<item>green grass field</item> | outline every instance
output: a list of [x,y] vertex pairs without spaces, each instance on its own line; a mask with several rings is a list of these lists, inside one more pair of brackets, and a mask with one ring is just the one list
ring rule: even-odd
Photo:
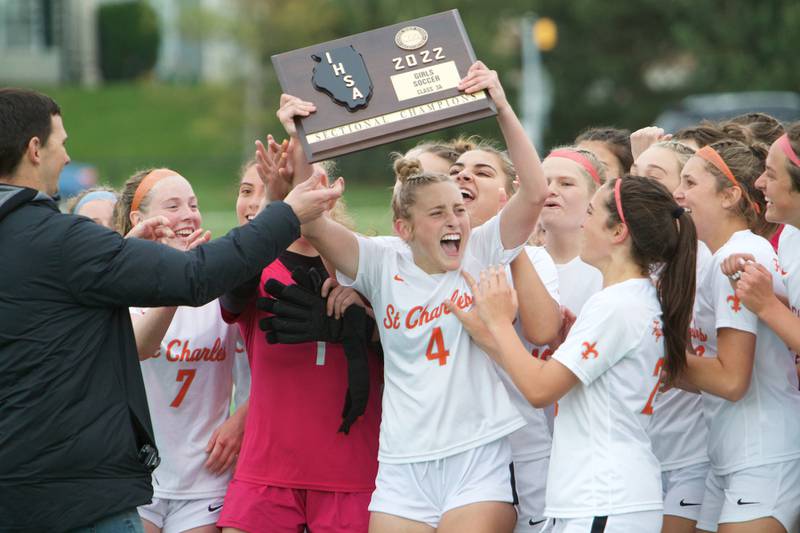
[[[199,199],[205,227],[218,237],[236,224],[234,211],[239,167],[253,152],[252,139],[244,139],[244,109],[241,88],[233,87],[145,84],[111,84],[95,90],[72,87],[38,87],[59,103],[69,137],[67,148],[73,161],[92,164],[98,168],[102,182],[118,187],[132,174],[138,170],[156,166],[165,166],[177,170],[191,181]],[[389,181],[386,185],[360,182],[358,176],[348,179],[345,198],[360,232],[384,234],[391,231]]]

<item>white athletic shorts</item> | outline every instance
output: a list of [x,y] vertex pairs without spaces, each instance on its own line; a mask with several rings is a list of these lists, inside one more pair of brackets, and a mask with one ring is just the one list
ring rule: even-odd
[[710,463],[705,462],[698,464],[662,472],[662,483],[664,498],[664,515],[670,515],[697,521],[699,517],[705,491],[706,479],[710,469]]
[[701,511],[696,527],[701,530],[715,532],[719,523],[734,523],[750,521],[760,518],[774,517],[790,532],[800,531],[800,459],[790,461],[753,467],[722,476],[718,476],[709,471],[706,483],[706,488]]
[[162,533],[178,533],[205,525],[216,524],[220,516],[224,498],[220,496],[210,498],[185,500],[154,498],[150,504],[138,507],[138,512],[141,518],[150,522],[162,530]]
[[513,533],[543,533],[550,530],[541,529],[546,521],[544,514],[547,471],[549,463],[549,457],[529,461],[514,461],[514,484],[516,488],[518,498],[517,511],[517,523]]
[[661,533],[663,515],[661,510],[656,511],[645,511],[598,517],[549,519],[549,523],[554,521],[552,533]]
[[376,487],[369,506],[369,511],[389,514],[425,523],[436,529],[444,513],[455,508],[478,502],[495,501],[514,503],[514,490],[511,483],[511,445],[503,438],[482,446],[451,456],[440,459],[415,463],[395,464],[380,463],[376,480]]

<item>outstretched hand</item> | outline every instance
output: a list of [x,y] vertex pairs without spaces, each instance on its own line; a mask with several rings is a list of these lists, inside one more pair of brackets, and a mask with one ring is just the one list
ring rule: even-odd
[[295,187],[286,197],[284,201],[290,205],[301,224],[311,222],[332,208],[338,198],[344,193],[344,180],[340,177],[329,187],[325,186],[326,180],[324,174],[316,173],[309,178]]
[[497,350],[497,344],[492,331],[503,322],[512,323],[517,311],[517,298],[516,291],[507,284],[505,268],[500,267],[494,267],[480,273],[481,282],[477,284],[469,273],[462,271],[462,275],[465,279],[473,296],[473,309],[466,311],[458,307],[455,302],[448,300],[444,302],[447,310],[455,315],[463,325],[474,341],[493,357]]
[[489,325],[504,323],[512,323],[517,313],[518,308],[517,293],[508,283],[506,270],[500,266],[493,266],[481,272],[479,284],[466,271],[462,271],[462,275],[466,279],[472,293],[475,305],[482,320]]
[[266,189],[266,195],[269,201],[283,200],[291,189],[294,173],[293,165],[290,154],[296,140],[285,140],[279,145],[272,136],[268,134],[266,148],[260,140],[256,140],[256,167],[258,174]]

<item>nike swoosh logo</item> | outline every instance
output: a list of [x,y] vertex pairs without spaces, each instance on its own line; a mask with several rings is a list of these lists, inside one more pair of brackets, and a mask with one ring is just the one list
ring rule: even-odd
[[543,519],[535,522],[530,519],[529,520],[529,526],[534,526],[545,522],[546,520],[547,519]]
[[737,502],[738,505],[744,505],[757,504],[761,502],[743,502],[741,498],[739,498]]
[[221,504],[217,506],[208,505],[208,512],[215,512],[220,509],[223,505],[224,504]]
[[687,503],[682,499],[679,503],[679,504],[681,507],[688,506],[698,506],[702,504],[700,503]]

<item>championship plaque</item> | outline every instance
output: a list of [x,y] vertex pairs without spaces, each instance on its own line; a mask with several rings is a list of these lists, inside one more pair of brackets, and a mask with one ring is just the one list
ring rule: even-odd
[[457,85],[476,58],[457,9],[449,11],[272,56],[272,61],[283,91],[315,104],[317,111],[308,117],[295,118],[298,136],[308,160],[313,162],[495,115],[496,107],[485,91],[468,95],[458,90]]

